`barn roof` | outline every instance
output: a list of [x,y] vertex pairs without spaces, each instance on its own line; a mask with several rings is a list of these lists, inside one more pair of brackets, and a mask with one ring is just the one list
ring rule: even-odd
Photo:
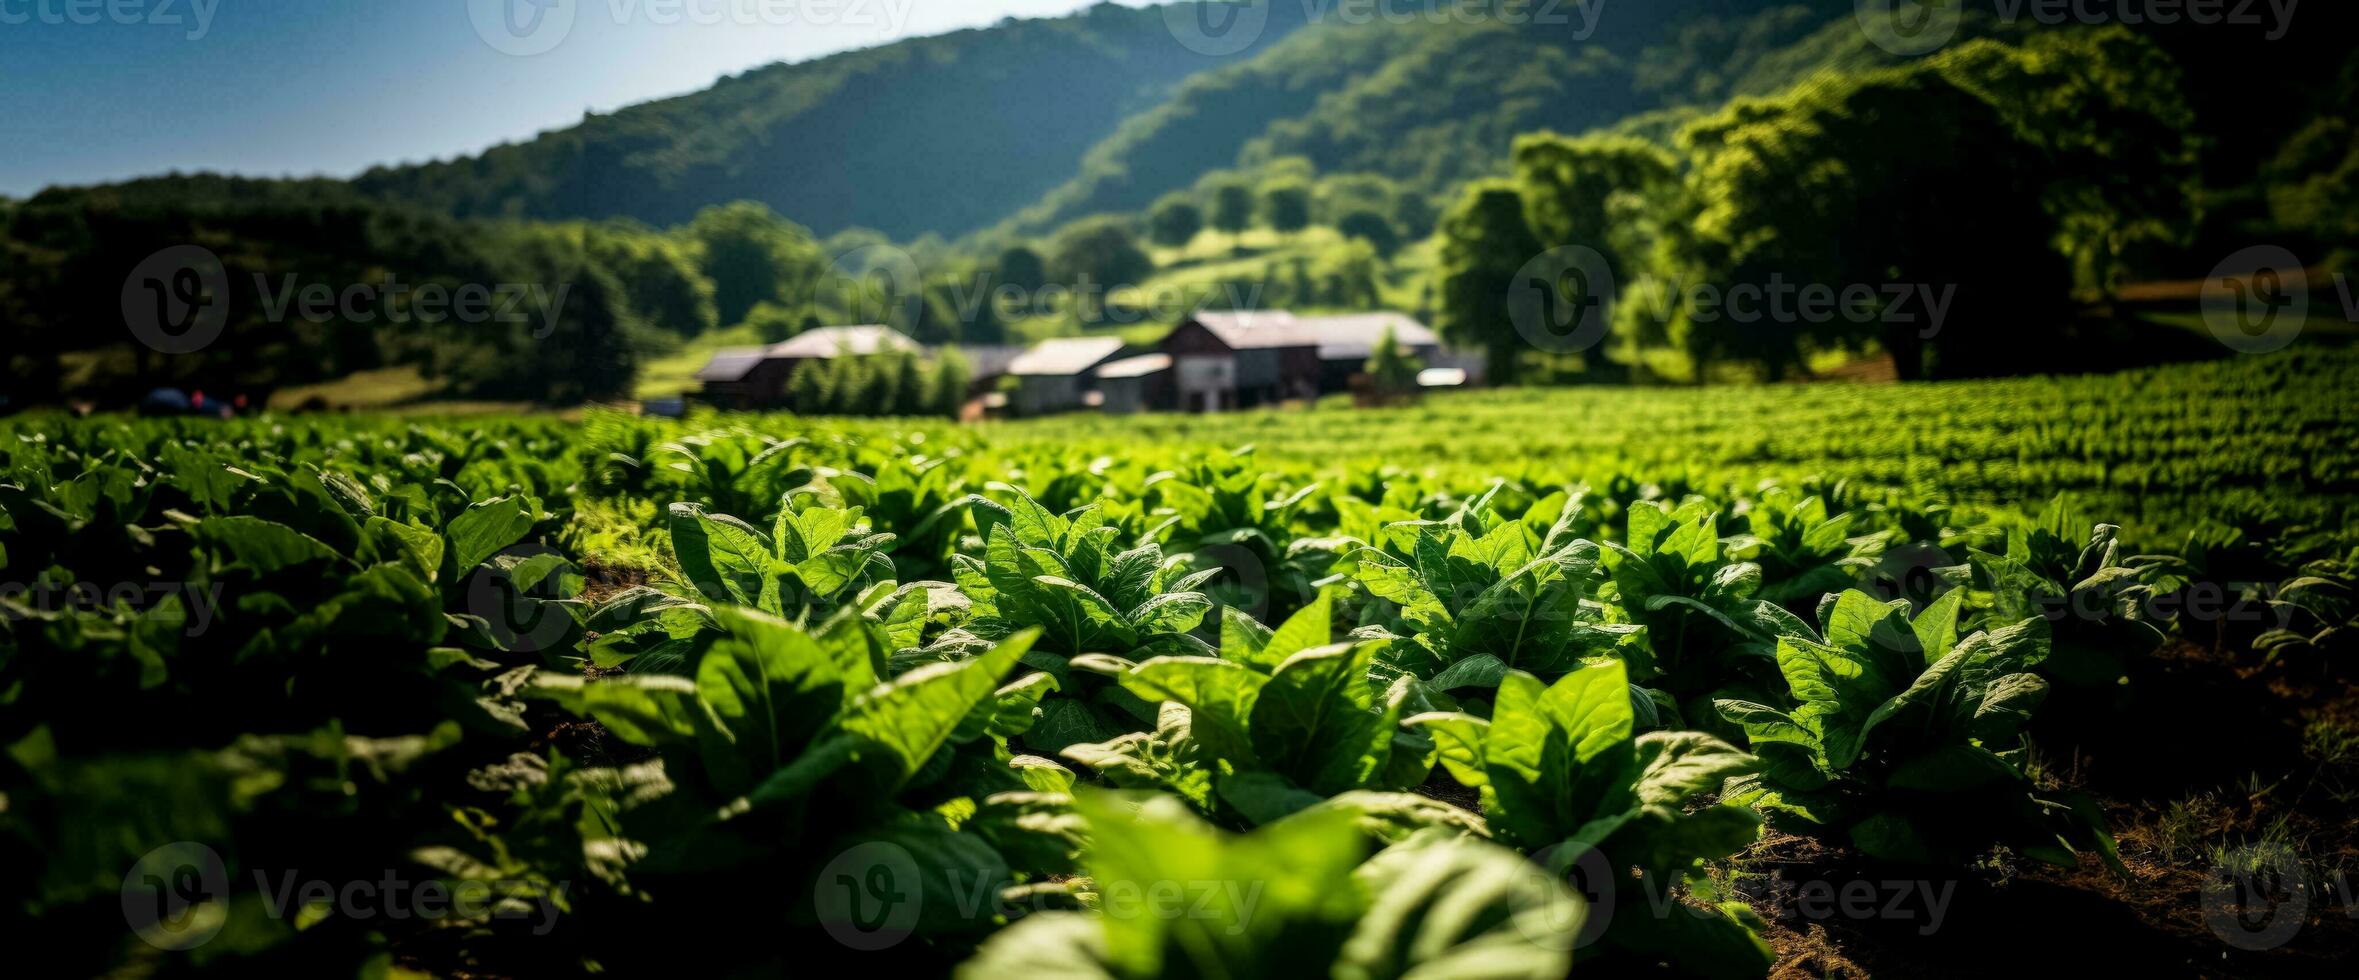
[[1150,353],[1109,362],[1099,367],[1096,375],[1102,379],[1116,379],[1144,377],[1168,369],[1172,362],[1171,355],[1162,353]]
[[1006,374],[1010,365],[1025,352],[1025,348],[1012,345],[960,345],[957,350],[968,361],[971,378],[986,379]]
[[766,348],[766,356],[776,358],[832,358],[840,354],[865,355],[896,351],[918,352],[922,348],[917,342],[887,326],[877,325],[818,327]]
[[1121,351],[1124,343],[1117,337],[1082,337],[1078,338],[1059,338],[1041,341],[1009,364],[1006,373],[1019,376],[1068,376],[1081,374]]
[[742,380],[765,357],[765,348],[757,347],[725,348],[715,353],[697,373],[697,380],[708,382],[732,382]]
[[1202,311],[1190,318],[1234,350],[1315,347],[1322,359],[1365,359],[1389,327],[1397,339],[1405,347],[1438,346],[1440,340],[1430,329],[1405,314],[1391,311],[1335,315],[1301,316],[1282,310]]

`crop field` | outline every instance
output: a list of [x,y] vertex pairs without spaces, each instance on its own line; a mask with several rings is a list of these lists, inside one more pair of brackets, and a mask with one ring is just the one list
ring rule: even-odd
[[1153,977],[1976,976],[2037,963],[2158,974],[2320,975],[2359,956],[2350,898],[2358,791],[2359,355],[2323,349],[2101,376],[1934,384],[1470,392],[1401,407],[984,423],[743,416],[454,419],[274,415],[227,421],[29,416],[0,422],[0,875],[16,903],[0,932],[64,973],[366,976],[774,973],[848,961],[916,975]]

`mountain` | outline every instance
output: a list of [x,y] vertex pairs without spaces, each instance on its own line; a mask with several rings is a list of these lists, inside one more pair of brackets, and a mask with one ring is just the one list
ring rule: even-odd
[[587,117],[578,125],[446,162],[374,169],[353,181],[360,190],[460,216],[547,219],[629,217],[660,225],[677,224],[707,205],[739,199],[757,200],[823,234],[851,226],[871,227],[901,240],[932,231],[951,235],[986,224],[1037,198],[1074,172],[1085,152],[1133,116],[1163,102],[1172,86],[1209,68],[1247,59],[1282,39],[1306,18],[1299,3],[1276,3],[1259,39],[1235,54],[1210,56],[1176,43],[1164,10],[1103,4],[1066,18],[1027,19],[746,71],[696,93]]
[[[362,193],[463,218],[594,219],[625,216],[664,227],[713,204],[753,199],[822,236],[861,226],[905,242],[932,234],[977,245],[1041,235],[1090,214],[1136,211],[1213,173],[1302,158],[1322,173],[1378,173],[1424,195],[1441,195],[1468,178],[1501,173],[1513,138],[1532,131],[1612,128],[1666,141],[1682,122],[1735,96],[1772,94],[1820,72],[1857,70],[1902,59],[1872,42],[1853,0],[1252,0],[1259,26],[1234,53],[1182,42],[1195,18],[1219,19],[1217,1],[1142,8],[1104,4],[1064,18],[1021,20],[744,72],[697,93],[586,117],[580,124],[455,160],[372,170],[352,182]],[[2304,29],[2276,42],[2255,30],[2146,29],[2188,70],[2183,85],[2204,132],[2207,172],[2243,184],[2305,118],[2299,110],[2345,57],[2335,46],[2351,16],[2305,11]],[[1949,42],[2040,29],[2035,22],[1968,13]],[[2248,193],[2211,213],[2244,222],[2257,206]]]
[[[578,125],[448,162],[375,169],[354,181],[360,190],[461,216],[560,219],[624,216],[668,226],[715,202],[754,199],[823,235],[860,225],[903,241],[930,232],[952,238],[989,227],[1035,233],[1092,212],[1135,209],[1209,171],[1304,155],[1323,170],[1383,172],[1429,192],[1496,169],[1514,135],[1544,127],[1572,131],[1612,124],[1630,114],[1712,99],[1735,84],[1704,77],[1828,27],[1849,27],[1851,3],[1842,1],[1676,0],[1626,7],[1592,0],[1530,5],[1524,18],[1452,14],[1453,0],[1334,4],[1334,0],[1262,0],[1259,34],[1235,54],[1206,54],[1180,41],[1174,28],[1206,4],[1135,8],[1104,4],[1066,18],[1024,20],[752,70],[700,92],[586,118]],[[1647,71],[1656,58],[1698,70]]]

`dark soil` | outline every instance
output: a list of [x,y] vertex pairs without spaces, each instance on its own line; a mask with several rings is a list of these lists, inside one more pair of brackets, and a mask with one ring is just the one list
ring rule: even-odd
[[[2041,973],[2104,971],[2112,975],[2310,977],[2347,974],[2359,958],[2359,828],[2350,807],[2359,796],[2359,759],[2326,757],[2305,748],[2305,730],[2318,721],[2349,726],[2359,717],[2359,693],[2346,683],[2292,666],[2260,667],[2184,641],[2132,666],[2131,697],[2051,706],[2085,722],[2041,732],[2034,745],[2047,779],[2099,799],[2130,875],[2116,877],[2091,856],[2067,870],[1996,854],[1988,867],[1953,880],[1919,884],[1924,873],[1868,867],[1856,855],[1802,838],[1772,834],[1742,861],[1747,898],[1769,923],[1779,977],[1987,977],[2038,963]],[[2277,870],[2242,874],[2218,866],[2224,852]],[[1951,895],[1937,923],[1921,898],[1928,886]],[[1837,899],[1848,887],[1873,914],[1846,915]],[[2230,890],[2242,882],[2258,883],[2258,893]]]

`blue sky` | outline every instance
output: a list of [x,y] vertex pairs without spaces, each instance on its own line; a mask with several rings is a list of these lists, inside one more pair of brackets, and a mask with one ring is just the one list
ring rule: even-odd
[[[1008,16],[1057,16],[1090,6],[1093,0],[0,0],[0,178],[0,195],[21,197],[52,184],[88,184],[177,170],[211,170],[257,175],[351,175],[376,164],[450,157],[573,123],[583,114],[701,89],[720,77],[755,66],[991,23]],[[534,4],[555,4],[533,21]]]

